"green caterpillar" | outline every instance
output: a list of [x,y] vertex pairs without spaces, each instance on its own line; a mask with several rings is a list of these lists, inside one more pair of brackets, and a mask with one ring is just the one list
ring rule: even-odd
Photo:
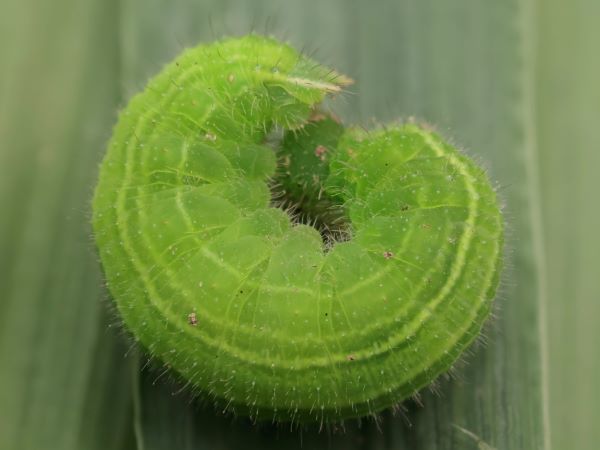
[[188,49],[154,78],[121,112],[101,168],[93,204],[93,226],[107,284],[126,326],[149,353],[177,371],[195,389],[238,414],[281,421],[331,421],[372,414],[410,397],[448,369],[478,334],[490,311],[500,272],[504,228],[496,196],[483,170],[427,128],[415,124],[393,125],[370,131],[344,127],[318,107],[327,94],[339,92],[350,80],[322,66],[275,39],[252,35]]

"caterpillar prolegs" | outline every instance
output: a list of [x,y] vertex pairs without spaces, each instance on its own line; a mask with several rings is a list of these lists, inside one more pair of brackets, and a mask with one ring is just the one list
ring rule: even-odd
[[490,311],[501,267],[503,224],[496,196],[484,171],[428,128],[417,124],[392,124],[369,131],[354,127],[347,128],[319,106],[326,96],[341,91],[350,80],[272,38],[251,35],[187,49],[148,83],[121,112],[101,168],[93,204],[93,227],[107,284],[126,327],[151,355],[174,369],[198,391],[239,414],[284,421],[335,420],[372,414],[404,400],[448,370],[479,332]]

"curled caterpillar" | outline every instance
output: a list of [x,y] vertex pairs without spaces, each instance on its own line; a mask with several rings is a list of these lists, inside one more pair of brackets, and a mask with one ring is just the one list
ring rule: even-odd
[[350,79],[322,66],[275,39],[252,35],[188,49],[160,72],[122,111],[101,167],[93,204],[93,227],[107,283],[125,325],[150,354],[164,361],[199,391],[239,414],[282,421],[336,420],[375,413],[402,401],[447,371],[477,335],[489,314],[500,272],[504,226],[496,197],[484,171],[429,129],[415,124],[397,124],[368,131],[344,126],[319,106],[326,96],[341,91]]

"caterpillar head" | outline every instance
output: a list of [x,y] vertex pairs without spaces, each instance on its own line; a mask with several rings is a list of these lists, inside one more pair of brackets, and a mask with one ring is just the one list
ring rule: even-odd
[[245,48],[240,50],[261,55],[255,60],[254,73],[256,80],[262,83],[266,90],[266,98],[270,107],[271,119],[278,125],[288,130],[303,126],[312,108],[323,100],[327,94],[333,94],[341,92],[344,86],[350,84],[352,80],[322,65],[288,45],[274,39],[255,35],[243,44]]

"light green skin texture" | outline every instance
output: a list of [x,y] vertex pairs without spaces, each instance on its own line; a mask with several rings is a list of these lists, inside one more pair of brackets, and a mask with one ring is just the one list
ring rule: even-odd
[[[504,229],[496,197],[484,171],[428,129],[413,124],[389,126],[369,132],[350,128],[328,142],[327,152],[310,164],[290,164],[293,179],[318,171],[322,192],[343,207],[351,228],[351,238],[326,249],[318,231],[312,226],[295,224],[284,210],[272,206],[269,182],[286,153],[294,159],[294,137],[276,151],[264,141],[275,126],[295,130],[293,137],[322,132],[330,118],[302,128],[327,93],[336,93],[348,80],[273,39],[252,35],[187,50],[150,81],[144,92],[134,97],[120,115],[103,162],[93,204],[93,225],[107,284],[127,328],[149,353],[177,371],[193,388],[239,414],[284,421],[329,421],[372,414],[402,401],[448,370],[479,332],[489,314],[498,279]],[[189,314],[195,312],[197,324],[190,323]]]

